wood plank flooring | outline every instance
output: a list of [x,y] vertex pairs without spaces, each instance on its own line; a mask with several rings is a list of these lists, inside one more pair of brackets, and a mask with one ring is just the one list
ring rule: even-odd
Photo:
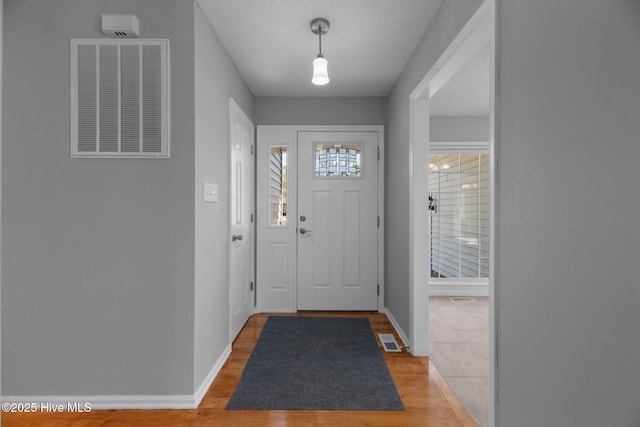
[[[447,385],[428,358],[416,358],[407,353],[383,353],[391,374],[405,406],[406,411],[271,411],[225,410],[225,406],[238,384],[241,374],[269,314],[256,314],[250,318],[234,343],[232,353],[197,409],[193,410],[96,410],[82,414],[65,413],[57,414],[38,413],[32,414],[3,414],[2,423],[5,427],[42,426],[104,427],[117,426],[297,426],[390,427],[394,426],[461,427],[477,427],[474,422]],[[368,317],[374,334],[383,333],[395,333],[385,314],[377,313],[332,313],[315,312],[291,314],[299,316],[333,316]]]

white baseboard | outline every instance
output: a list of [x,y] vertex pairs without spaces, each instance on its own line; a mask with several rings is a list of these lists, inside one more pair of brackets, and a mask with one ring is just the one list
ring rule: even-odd
[[231,353],[231,345],[230,343],[213,366],[211,370],[194,394],[188,395],[95,395],[73,396],[1,396],[0,401],[5,402],[26,403],[35,404],[37,408],[45,408],[49,405],[63,405],[64,412],[68,412],[69,405],[77,404],[81,408],[85,408],[84,403],[88,404],[90,410],[107,409],[196,409]]
[[441,284],[437,283],[429,283],[428,290],[430,296],[489,296],[489,291],[488,284],[476,284],[454,283]]
[[264,308],[266,309],[261,309],[256,311],[255,313],[268,314],[279,314],[286,313],[284,314],[292,313],[296,313],[297,311],[296,309],[286,308]]
[[196,391],[194,395],[194,402],[195,404],[193,408],[197,408],[204,397],[206,393],[222,368],[230,355],[232,351],[232,344],[230,343],[225,349],[201,384]]
[[396,332],[402,341],[404,347],[410,347],[410,340],[402,329],[399,324],[391,313],[388,308],[385,308],[384,311],[390,322],[394,328]]

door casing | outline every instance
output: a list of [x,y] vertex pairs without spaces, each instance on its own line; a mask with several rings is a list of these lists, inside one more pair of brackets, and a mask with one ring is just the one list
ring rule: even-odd
[[409,96],[410,110],[409,121],[410,139],[410,224],[410,281],[409,285],[410,299],[410,329],[409,333],[410,351],[415,356],[428,356],[429,325],[428,282],[427,265],[422,260],[429,260],[428,239],[412,237],[430,231],[428,227],[428,212],[422,207],[428,205],[428,182],[427,161],[429,150],[429,120],[430,98],[488,41],[490,48],[490,128],[489,143],[490,165],[490,275],[488,283],[489,305],[489,426],[495,426],[497,370],[496,349],[496,313],[497,291],[495,281],[496,261],[496,187],[496,136],[495,132],[496,112],[496,17],[497,11],[496,0],[485,0]]
[[[296,260],[297,252],[296,221],[292,220],[285,226],[270,226],[269,221],[269,169],[268,165],[270,148],[274,146],[287,148],[287,156],[293,159],[297,159],[297,132],[376,132],[378,136],[378,145],[380,149],[380,159],[378,163],[378,199],[377,214],[381,220],[378,232],[378,276],[380,288],[378,298],[378,312],[384,311],[384,154],[384,126],[323,126],[257,125],[256,158],[256,272],[257,312],[297,312]],[[293,219],[298,218],[296,193],[297,171],[296,162],[290,162],[287,167],[288,204],[287,217]]]

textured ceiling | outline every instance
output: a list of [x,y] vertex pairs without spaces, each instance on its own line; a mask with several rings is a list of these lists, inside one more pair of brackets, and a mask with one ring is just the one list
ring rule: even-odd
[[[441,4],[443,0],[197,0],[218,36],[255,96],[387,96]],[[330,20],[330,30],[322,39],[322,51],[329,64],[330,84],[320,87],[311,84],[312,62],[318,52],[318,37],[310,31],[310,21],[318,16]]]

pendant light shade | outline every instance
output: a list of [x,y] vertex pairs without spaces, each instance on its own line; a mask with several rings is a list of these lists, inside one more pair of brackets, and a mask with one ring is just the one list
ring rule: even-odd
[[317,57],[313,62],[313,72],[312,83],[320,86],[328,84],[330,80],[328,74],[327,66],[328,64],[327,60],[323,57]]
[[327,33],[329,29],[329,21],[323,18],[316,18],[311,23],[311,31],[319,36],[319,52],[313,63],[313,72],[312,83],[319,86],[328,84],[330,80],[328,74],[328,63],[322,54],[322,46],[321,41],[322,35]]

